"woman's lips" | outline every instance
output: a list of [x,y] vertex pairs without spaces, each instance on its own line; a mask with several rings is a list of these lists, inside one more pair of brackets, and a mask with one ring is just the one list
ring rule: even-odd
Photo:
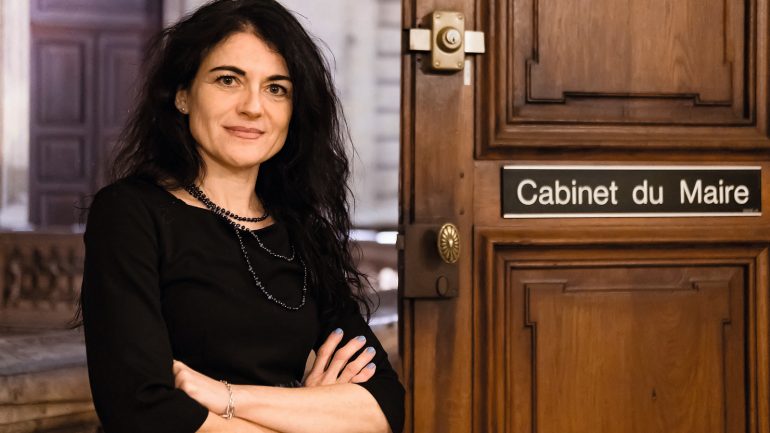
[[261,137],[264,133],[264,131],[255,128],[251,128],[232,126],[226,126],[225,128],[230,134],[240,138],[249,139],[255,139]]

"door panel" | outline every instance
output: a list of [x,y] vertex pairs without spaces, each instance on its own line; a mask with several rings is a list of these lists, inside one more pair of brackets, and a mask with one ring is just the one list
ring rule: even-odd
[[511,156],[522,149],[563,147],[645,149],[653,147],[670,150],[716,148],[728,145],[733,148],[767,148],[767,49],[767,27],[766,0],[612,0],[586,1],[495,0],[477,3],[480,17],[490,38],[488,54],[480,59],[479,72],[483,79],[479,101],[482,115],[476,119],[481,137],[477,148],[480,155]]
[[40,84],[38,95],[56,95],[46,100],[44,104],[38,102],[35,106],[39,109],[35,114],[35,119],[40,123],[46,123],[52,126],[73,124],[82,127],[87,121],[87,112],[92,108],[87,105],[87,95],[85,85],[92,77],[87,74],[87,65],[93,61],[90,51],[90,42],[87,37],[75,36],[71,33],[62,33],[35,40],[35,46],[33,50],[36,54],[36,82]]
[[[632,251],[584,248],[571,250],[535,248],[493,248],[494,275],[487,275],[477,298],[477,344],[475,364],[495,365],[487,372],[477,371],[476,431],[601,432],[746,432],[746,400],[751,384],[746,349],[754,347],[744,327],[754,328],[758,323],[749,321],[747,312],[755,309],[756,283],[749,280],[762,250],[673,250],[663,259],[655,248]],[[494,405],[495,396],[502,396],[503,404]]]

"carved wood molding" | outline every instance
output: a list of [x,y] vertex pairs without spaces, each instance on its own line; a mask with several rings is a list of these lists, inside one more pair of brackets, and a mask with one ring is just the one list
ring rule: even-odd
[[[573,431],[561,423],[560,415],[579,424],[569,399],[576,397],[569,391],[580,389],[587,400],[622,388],[627,393],[642,387],[651,408],[676,394],[669,383],[640,384],[641,378],[671,375],[671,383],[680,383],[686,376],[683,364],[700,374],[692,385],[722,384],[690,402],[695,410],[719,405],[714,413],[705,413],[702,422],[731,431],[744,424],[740,431],[765,432],[770,424],[768,396],[768,244],[745,243],[716,245],[703,242],[676,243],[652,242],[621,246],[600,237],[583,237],[573,244],[552,245],[548,240],[533,240],[524,229],[491,229],[479,229],[476,235],[478,276],[474,285],[474,394],[473,432]],[[650,339],[658,335],[671,341],[663,341],[660,356],[670,356],[676,364],[656,366],[657,362],[642,364],[644,372],[618,376],[617,380],[633,380],[626,386],[603,387],[587,381],[598,372],[585,371],[607,361],[602,374],[613,374],[624,370],[612,363],[623,361],[622,355],[658,344]],[[614,351],[581,353],[581,348],[602,347],[594,338],[614,344],[627,338],[628,346]],[[539,409],[555,416],[538,420],[536,402],[544,400],[547,404]],[[593,418],[594,426],[613,419],[612,412]],[[687,352],[711,353],[706,359],[688,357]],[[675,349],[686,352],[677,358]],[[565,407],[554,406],[556,400]]]
[[[734,105],[731,96],[733,80],[731,53],[727,48],[730,44],[728,38],[727,29],[722,29],[721,44],[716,44],[709,46],[704,46],[705,50],[714,51],[722,58],[720,64],[707,65],[717,69],[722,82],[711,83],[731,92],[717,97],[712,89],[701,88],[705,92],[711,91],[712,95],[705,95],[700,91],[691,92],[673,91],[665,91],[649,89],[645,91],[621,91],[608,89],[603,91],[598,89],[607,88],[601,85],[594,91],[571,91],[564,89],[560,89],[561,96],[557,96],[559,89],[550,89],[551,96],[544,95],[540,96],[536,95],[537,89],[533,89],[533,70],[540,66],[540,55],[541,37],[540,32],[541,6],[549,6],[548,2],[544,4],[539,0],[532,0],[531,16],[532,42],[532,51],[526,59],[525,90],[527,103],[551,103],[564,104],[568,98],[619,98],[640,99],[644,98],[655,99],[682,99],[689,100],[693,106],[724,106],[728,107]],[[714,4],[715,8],[703,8],[707,13],[716,14],[724,24],[730,4],[725,0],[721,0],[721,4]],[[665,65],[659,64],[662,59],[658,58],[652,65],[659,67],[658,73],[663,73]],[[698,36],[684,32],[677,35],[691,38],[689,43],[698,42],[692,40]],[[573,25],[581,23],[580,17],[570,17],[570,21]],[[602,5],[593,4],[589,6],[591,10],[602,10]],[[567,27],[573,32],[564,32],[563,37],[569,37],[576,29]],[[661,3],[659,9],[673,9],[668,5]],[[642,10],[630,10],[629,14],[646,12]],[[648,5],[647,13],[655,9],[653,5]],[[644,21],[644,17],[629,21],[635,22]],[[615,53],[620,57],[631,53]],[[623,34],[618,34],[618,39],[623,39]],[[627,2],[625,6],[631,5],[636,2]],[[695,52],[691,54],[697,57],[699,53]],[[590,25],[583,20],[586,28]],[[547,14],[543,14],[543,18],[549,18]],[[684,62],[692,59],[683,58]],[[679,3],[686,5],[687,1]],[[548,35],[558,37],[563,35]],[[515,116],[509,119],[515,121]],[[675,13],[668,12],[675,17]],[[605,30],[619,30],[610,28]],[[644,39],[650,35],[643,35]],[[685,12],[680,8],[680,13]],[[558,6],[550,10],[558,9]],[[558,18],[564,18],[563,14]]]
[[524,0],[495,0],[488,2],[477,2],[478,20],[489,36],[489,53],[477,59],[477,155],[494,158],[513,158],[528,149],[600,149],[677,150],[681,151],[731,149],[753,150],[769,148],[767,110],[768,33],[767,0],[690,0],[654,3],[643,0],[589,2]]

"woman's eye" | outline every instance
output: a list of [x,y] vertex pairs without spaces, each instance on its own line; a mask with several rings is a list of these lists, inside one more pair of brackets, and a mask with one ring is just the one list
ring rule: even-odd
[[280,85],[276,84],[272,84],[268,86],[268,92],[273,95],[278,96],[283,96],[287,94],[288,92],[286,88]]
[[233,76],[228,75],[224,75],[217,78],[217,81],[221,83],[223,85],[227,87],[231,87],[237,85],[237,78]]

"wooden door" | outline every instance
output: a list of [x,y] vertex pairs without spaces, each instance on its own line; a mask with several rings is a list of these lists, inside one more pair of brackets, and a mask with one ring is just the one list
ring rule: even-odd
[[[453,74],[432,72],[426,69],[427,55],[404,52],[400,231],[407,238],[401,241],[401,342],[405,383],[408,389],[407,425],[410,432],[643,433],[770,433],[768,322],[770,215],[768,112],[768,0],[403,0],[404,28],[428,27],[427,17],[436,10],[464,12],[467,29],[485,31],[487,53],[470,59],[468,71]],[[501,198],[503,166],[553,166],[757,166],[761,168],[761,216],[672,216],[563,218],[503,218]],[[416,288],[436,285],[436,269],[410,258],[432,255],[416,227],[438,227],[447,221],[458,225],[462,244],[456,279],[457,297],[411,298]]]
[[32,36],[30,155],[30,221],[39,226],[60,226],[82,223],[82,207],[87,203],[85,199],[105,183],[105,169],[111,156],[110,152],[130,109],[136,93],[136,83],[145,42],[150,35],[160,29],[161,2],[153,0],[35,0],[31,2]]

